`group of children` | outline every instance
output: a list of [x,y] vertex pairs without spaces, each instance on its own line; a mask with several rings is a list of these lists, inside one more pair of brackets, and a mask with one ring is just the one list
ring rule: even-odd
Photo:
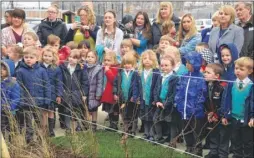
[[[41,122],[36,121],[49,136],[54,136],[54,110],[58,107],[61,128],[66,128],[68,133],[74,126],[76,131],[82,131],[86,125],[83,121],[91,117],[93,131],[96,131],[96,127],[98,107],[102,104],[102,109],[109,114],[110,128],[118,130],[119,115],[123,118],[124,132],[136,134],[138,118],[142,120],[144,127],[144,138],[161,143],[170,142],[170,146],[175,147],[179,137],[183,136],[186,143],[187,151],[202,156],[202,140],[206,137],[205,130],[210,129],[208,133],[210,152],[207,157],[228,157],[229,143],[231,139],[235,157],[252,157],[254,116],[253,84],[249,76],[253,71],[253,60],[247,57],[237,58],[237,52],[233,44],[225,44],[220,47],[219,59],[222,64],[213,63],[211,54],[204,43],[198,45],[198,51],[189,52],[183,58],[180,54],[178,49],[174,47],[177,43],[172,44],[173,39],[167,36],[162,37],[156,50],[145,50],[140,57],[133,49],[132,43],[127,39],[123,40],[121,46],[121,64],[117,61],[116,53],[112,51],[104,54],[101,62],[96,52],[90,49],[89,43],[83,41],[78,44],[71,42],[59,49],[61,40],[56,36],[50,35],[48,39],[48,45],[41,49],[37,48],[35,44],[38,39],[34,37],[33,33],[25,33],[23,45],[24,49],[16,45],[10,46],[7,51],[8,59],[1,60],[1,108],[2,120],[1,124],[2,130],[9,130],[7,126],[8,122],[6,111],[16,112],[18,123],[22,128],[26,127],[26,142],[32,142],[34,130],[31,119],[38,118],[35,113],[39,110],[41,115]],[[122,140],[127,140],[128,134],[123,134]],[[182,59],[187,63],[181,63]],[[76,125],[72,121],[77,121],[77,125]],[[228,80],[223,82],[219,79]],[[166,132],[167,138],[163,137]]]

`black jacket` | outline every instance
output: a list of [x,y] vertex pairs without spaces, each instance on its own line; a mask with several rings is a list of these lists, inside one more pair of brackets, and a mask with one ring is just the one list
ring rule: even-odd
[[[151,28],[152,36],[152,37],[150,41],[149,42],[148,48],[151,49],[156,45],[159,44],[160,39],[162,35],[162,33],[159,25],[160,25],[162,24],[157,24],[155,21],[152,25],[152,30]],[[171,20],[175,23],[175,26],[177,32],[180,24],[180,19],[173,14],[173,16]]]
[[61,46],[65,44],[64,41],[65,37],[67,33],[67,29],[65,24],[62,20],[62,19],[57,18],[56,21],[52,22],[49,21],[47,17],[46,19],[43,19],[39,25],[38,29],[37,34],[42,45],[43,46],[45,46],[47,43],[47,37],[51,34],[53,34],[57,36],[61,39],[61,43],[60,44]]
[[206,94],[208,94],[205,102],[205,108],[207,115],[209,112],[213,112],[217,114],[217,116],[220,116],[221,104],[222,97],[226,84],[227,83],[223,82],[214,81],[210,89],[210,86],[206,86],[208,87],[207,89],[208,93]]
[[[253,59],[254,49],[253,41],[254,31],[254,25],[253,25],[254,23],[253,14],[251,18],[244,27],[242,27],[244,30],[244,43],[242,49],[240,53],[240,57],[245,56],[249,57]],[[241,27],[240,23],[237,25]]]

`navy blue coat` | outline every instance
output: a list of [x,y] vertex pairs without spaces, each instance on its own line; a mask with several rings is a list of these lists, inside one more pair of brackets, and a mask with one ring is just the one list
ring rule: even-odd
[[69,107],[78,107],[81,105],[83,105],[82,96],[88,96],[89,88],[89,83],[87,71],[84,71],[78,63],[76,67],[76,68],[72,75],[70,73],[67,67],[68,65],[67,61],[66,63],[61,64],[59,67],[60,67],[63,78],[63,89],[64,87],[63,96],[63,104]]
[[210,35],[210,31],[212,30],[212,26],[211,28],[207,28],[202,30],[201,33],[201,39],[202,37],[201,42],[204,42],[208,44]]
[[140,97],[140,116],[141,120],[150,121],[152,121],[155,110],[155,105],[152,105],[152,104],[154,101],[154,91],[156,84],[157,79],[160,74],[159,69],[153,69],[152,80],[150,92],[150,97],[149,106],[147,106],[145,105],[145,101],[143,99],[142,81],[141,77],[140,76],[139,83]]
[[[221,117],[223,117],[229,119],[231,118],[232,104],[232,92],[233,82],[230,82],[226,87],[223,94],[221,106]],[[249,96],[246,98],[244,106],[245,106],[244,119],[244,125],[248,125],[249,120],[252,118],[254,118],[254,87],[252,83],[252,86],[250,90]]]
[[36,106],[43,107],[49,105],[51,101],[51,94],[50,81],[47,72],[45,68],[41,67],[39,63],[34,64],[32,67],[29,66],[23,62],[22,61],[19,69],[18,69],[16,73],[18,82],[22,88],[21,89],[21,93],[20,106],[23,107],[32,106]]
[[49,77],[51,88],[51,101],[55,102],[56,101],[56,97],[62,97],[63,93],[63,80],[61,70],[59,67],[55,67],[55,68],[50,65],[47,69],[43,63],[41,63],[41,66],[45,68]]
[[176,86],[178,82],[179,78],[175,75],[178,75],[174,72],[168,82],[169,82],[168,86],[168,91],[166,101],[165,100],[164,104],[160,98],[160,94],[162,86],[162,75],[158,76],[156,84],[154,91],[154,99],[155,103],[159,102],[163,103],[164,107],[164,109],[158,108],[156,109],[154,121],[159,120],[157,119],[162,120],[166,119],[166,121],[170,121],[171,116],[170,116],[173,110],[174,104],[174,100],[176,92]]
[[[138,101],[138,100],[140,96],[139,86],[138,85],[139,81],[139,77],[138,72],[134,71],[132,76],[131,83],[129,90],[129,94],[128,99],[129,102],[132,97],[134,101],[134,102]],[[123,70],[121,68],[118,72],[117,76],[114,81],[113,94],[118,96],[121,103],[124,99],[123,98],[121,86],[122,79],[121,74]]]

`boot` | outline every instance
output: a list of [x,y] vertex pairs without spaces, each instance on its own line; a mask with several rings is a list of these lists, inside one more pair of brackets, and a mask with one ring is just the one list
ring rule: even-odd
[[49,130],[49,136],[51,137],[55,137],[54,129],[54,125],[55,119],[53,118],[48,118]]

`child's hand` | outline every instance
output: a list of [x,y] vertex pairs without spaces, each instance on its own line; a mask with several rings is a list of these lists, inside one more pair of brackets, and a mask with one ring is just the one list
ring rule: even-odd
[[209,112],[211,113],[208,113],[208,122],[211,123],[212,122],[213,112]]
[[123,109],[125,106],[125,104],[121,104],[120,109]]
[[57,104],[61,104],[61,97],[57,97],[56,100]]
[[251,120],[250,118],[249,124],[248,122],[249,127],[254,127],[254,118],[253,118]]
[[85,104],[87,97],[86,96],[82,96],[82,99]]
[[101,97],[100,96],[96,96],[96,100],[100,100]]
[[218,119],[217,118],[213,116],[211,120],[213,121],[211,122],[218,122]]
[[109,66],[105,66],[105,71],[106,73],[109,69]]
[[164,107],[162,103],[161,102],[157,102],[156,105],[159,109],[160,107],[164,109]]
[[227,124],[228,126],[228,120],[226,118],[222,118],[222,124],[226,126]]
[[116,95],[114,95],[114,100],[117,101],[119,100],[119,97]]

